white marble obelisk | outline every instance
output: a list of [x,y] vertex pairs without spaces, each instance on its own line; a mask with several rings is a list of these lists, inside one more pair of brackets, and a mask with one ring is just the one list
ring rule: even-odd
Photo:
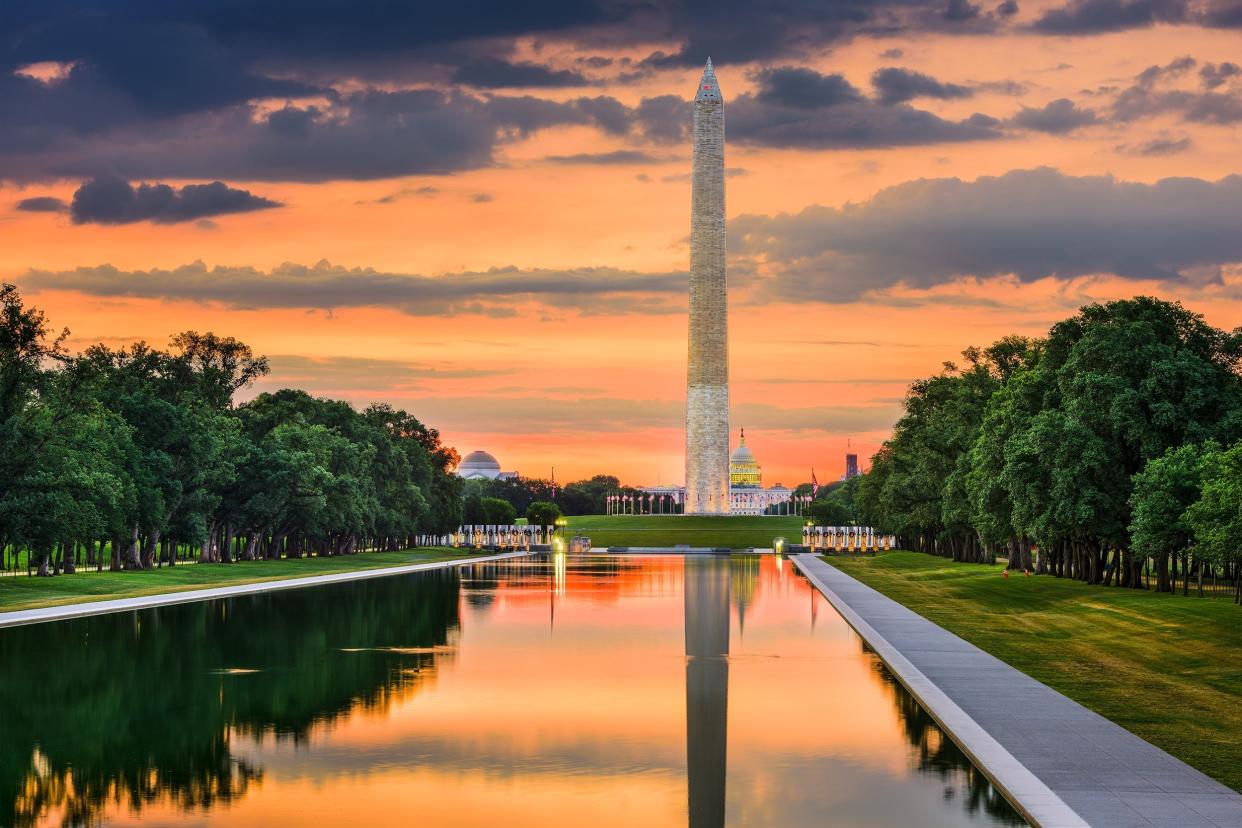
[[691,255],[686,433],[686,491],[685,514],[727,514],[729,510],[729,413],[724,180],[724,104],[712,64],[709,57],[694,100],[693,139]]

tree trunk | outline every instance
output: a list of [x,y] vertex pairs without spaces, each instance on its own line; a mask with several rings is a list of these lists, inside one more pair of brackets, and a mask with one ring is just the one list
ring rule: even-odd
[[130,538],[123,555],[122,562],[124,569],[129,570],[139,569],[143,567],[138,557],[139,526],[136,524],[132,527]]
[[220,556],[223,563],[233,563],[233,557],[232,548],[234,537],[232,526],[230,522],[226,522],[222,531],[223,539],[220,549]]
[[1158,555],[1156,559],[1157,569],[1157,593],[1171,593],[1172,589],[1169,566],[1170,560],[1170,553],[1165,552]]
[[142,545],[142,551],[141,560],[142,568],[149,570],[155,568],[155,554],[158,547],[160,533],[160,529],[152,529]]

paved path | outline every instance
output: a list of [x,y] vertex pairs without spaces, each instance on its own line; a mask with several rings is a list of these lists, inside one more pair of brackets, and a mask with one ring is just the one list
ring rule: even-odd
[[189,590],[136,597],[79,603],[0,613],[0,628],[150,608],[159,606],[230,597],[279,590],[315,586],[418,572],[526,556],[527,552],[513,552],[494,555],[410,564],[397,566],[266,581],[204,589]]
[[810,554],[793,556],[793,561],[939,723],[1034,825],[1049,828],[1089,825],[1095,828],[1242,828],[1242,796],[1104,718],[1020,672]]

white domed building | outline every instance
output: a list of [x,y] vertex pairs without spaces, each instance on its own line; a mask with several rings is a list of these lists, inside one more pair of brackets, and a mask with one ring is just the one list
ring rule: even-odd
[[487,479],[485,480],[508,479],[517,476],[517,472],[506,472],[501,470],[501,466],[494,456],[486,451],[478,450],[470,453],[461,459],[456,470],[457,475],[466,480]]

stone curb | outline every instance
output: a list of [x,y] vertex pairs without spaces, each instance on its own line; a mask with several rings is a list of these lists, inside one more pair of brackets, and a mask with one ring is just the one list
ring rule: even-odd
[[[1038,828],[1090,828],[1085,821],[1029,769],[1020,762],[903,655],[900,650],[880,634],[843,599],[804,564],[805,557],[818,561],[815,555],[796,555],[791,558],[795,566],[824,596],[936,722],[1032,825]],[[824,563],[843,577],[851,577]]]
[[0,613],[0,628],[56,621],[170,605],[238,596],[280,590],[315,586],[398,575],[479,563],[503,560],[527,555],[526,551],[496,555],[403,565],[392,567],[371,569],[217,587],[126,598],[87,602]]

